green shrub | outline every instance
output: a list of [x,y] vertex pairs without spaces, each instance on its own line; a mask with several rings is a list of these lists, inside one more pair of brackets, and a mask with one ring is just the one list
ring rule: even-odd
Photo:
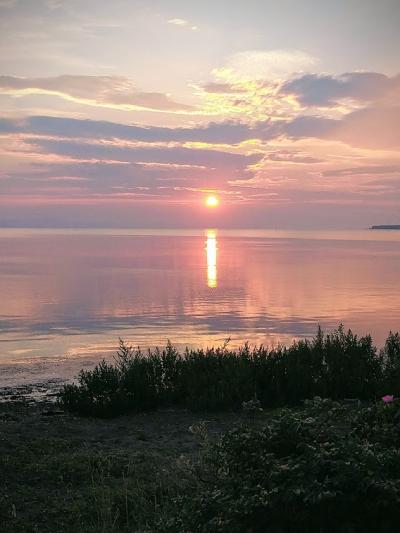
[[392,394],[400,395],[400,337],[399,333],[395,333],[390,332],[383,349],[381,355],[383,362],[384,381],[388,391]]
[[69,384],[65,386],[62,392],[62,401],[65,407],[70,410],[79,412],[86,415],[96,415],[109,416],[116,415],[122,408],[120,384],[120,373],[118,368],[103,361],[102,361],[91,371],[81,371],[79,375],[79,386],[74,384]]
[[257,398],[262,408],[289,405],[298,405],[305,400],[320,396],[334,399],[357,398],[362,400],[375,399],[385,392],[400,391],[400,339],[398,334],[390,334],[384,349],[378,353],[369,336],[359,338],[341,326],[327,336],[319,329],[314,339],[295,342],[289,347],[268,348],[263,346],[250,348],[248,344],[237,350],[229,350],[227,346],[202,350],[187,350],[181,355],[169,342],[164,350],[156,349],[145,353],[127,346],[121,341],[114,365],[102,361],[91,371],[82,371],[78,378],[78,385],[66,385],[59,396],[66,409],[83,414],[107,417],[131,411],[141,411],[174,405],[196,410],[240,410],[242,403]]
[[392,445],[399,446],[400,442],[400,400],[396,400],[389,403],[381,401],[371,405],[364,409],[358,411],[353,420],[353,432],[358,438],[362,438],[371,442],[390,446]]
[[[259,533],[270,532],[279,533],[355,533],[397,531],[400,518],[400,453],[396,441],[386,440],[385,444],[369,441],[367,435],[350,429],[352,412],[329,401],[309,402],[303,411],[284,409],[263,428],[243,426],[226,433],[207,453],[205,470],[198,477],[203,480],[202,488],[176,499],[175,514],[160,525],[160,532],[239,533],[246,532]],[[377,407],[376,418],[387,415]]]
[[182,388],[184,392],[184,404],[192,410],[210,410],[239,409],[243,400],[247,400],[254,396],[254,378],[252,374],[252,364],[251,355],[247,346],[237,352],[229,351],[224,348],[193,351],[186,350],[182,366]]

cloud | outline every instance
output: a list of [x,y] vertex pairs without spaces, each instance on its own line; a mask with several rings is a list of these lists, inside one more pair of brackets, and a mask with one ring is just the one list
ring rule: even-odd
[[369,166],[363,166],[346,168],[331,170],[323,172],[323,175],[327,177],[345,176],[362,175],[377,175],[396,174],[400,173],[400,165],[371,165]]
[[[251,203],[255,207],[280,205],[285,213],[290,205],[314,205],[353,206],[358,202],[370,205],[382,205],[381,210],[395,209],[397,199],[396,170],[399,166],[399,157],[360,151],[335,143],[308,139],[319,132],[318,139],[336,137],[341,120],[331,120],[320,117],[301,117],[302,121],[259,122],[253,126],[237,122],[213,123],[203,127],[165,128],[130,126],[106,122],[50,117],[33,117],[23,120],[0,119],[3,145],[14,141],[12,156],[19,166],[5,170],[0,177],[0,202],[4,205],[40,206],[47,210],[52,206],[68,206],[70,220],[76,220],[71,211],[79,206],[92,206],[104,215],[106,207],[114,204],[117,216],[122,205],[146,205],[151,212],[156,213],[150,205],[167,206],[176,203],[193,206],[200,202],[205,190],[217,190],[224,200],[222,205]],[[211,138],[226,142],[228,135],[232,140],[245,139],[237,145],[212,145]],[[386,184],[374,183],[370,179],[382,174],[393,179]],[[257,140],[264,135],[269,142]],[[288,138],[289,127],[293,136]],[[306,134],[307,141],[300,140]]]
[[313,116],[300,116],[282,125],[283,132],[290,137],[295,138],[308,138],[308,137],[325,139],[330,137],[335,128],[339,126],[340,120]]
[[214,144],[236,145],[254,139],[269,141],[283,137],[291,139],[315,139],[339,141],[350,146],[375,150],[398,150],[400,146],[400,106],[374,106],[351,112],[339,119],[328,118],[321,116],[299,116],[293,119],[284,119],[277,121],[264,120],[251,124],[236,121],[212,122],[204,126],[182,127],[171,128],[150,126],[126,125],[111,122],[40,116],[23,119],[0,119],[0,132],[12,134],[16,133],[73,138],[112,139],[150,143],[192,142]]
[[400,106],[377,106],[373,106],[358,110],[348,114],[333,128],[329,135],[330,138],[336,139],[353,146],[367,148],[374,150],[379,149],[398,150],[400,147]]
[[174,19],[170,19],[167,21],[170,25],[171,24],[179,26],[185,26],[189,24],[190,23],[186,20],[181,18],[172,18]]
[[239,52],[229,57],[224,66],[214,71],[217,77],[235,80],[245,79],[254,81],[281,78],[287,78],[287,75],[308,70],[316,64],[317,59],[302,51],[277,49],[278,50],[254,50]]
[[186,165],[228,168],[240,171],[244,170],[247,166],[256,163],[260,158],[262,154],[245,155],[209,149],[195,149],[179,146],[167,147],[151,146],[141,147],[121,146],[117,144],[87,143],[77,140],[72,140],[41,138],[35,138],[24,141],[44,152],[83,160],[103,160],[117,162],[139,162]]
[[312,110],[313,106],[324,107],[330,107],[335,106],[345,99],[351,99],[363,106],[344,115],[337,119],[328,118],[325,116],[312,116],[300,115],[282,126],[282,131],[292,138],[303,138],[310,137],[340,141],[351,146],[375,150],[379,149],[398,150],[400,146],[400,108],[399,104],[400,90],[400,75],[389,77],[383,74],[372,72],[353,72],[335,76],[308,74],[287,82],[283,84],[280,93],[284,95],[290,94],[296,97],[300,103]]
[[281,89],[281,94],[293,94],[301,104],[308,106],[315,106],[328,107],[333,106],[342,100],[347,98],[362,102],[372,102],[389,98],[393,99],[400,97],[400,75],[391,78],[383,74],[374,72],[354,72],[343,74],[339,76],[307,74],[284,83]]
[[191,25],[189,21],[185,19],[179,18],[172,18],[172,19],[167,20],[168,24],[176,25],[174,26],[186,27],[190,26],[190,29],[194,31],[198,30],[197,26]]
[[46,3],[47,7],[51,10],[55,10],[61,8],[64,2],[64,0],[47,0]]
[[205,84],[201,87],[204,91],[208,93],[225,94],[235,94],[242,93],[246,92],[246,89],[237,85],[226,83],[212,82]]
[[314,164],[323,162],[323,159],[316,158],[302,152],[286,150],[274,150],[276,151],[271,151],[266,154],[265,159],[270,161],[277,162],[295,163],[306,164]]
[[147,127],[135,125],[126,125],[102,121],[86,120],[58,117],[34,116],[22,120],[14,119],[0,119],[0,132],[7,133],[19,133],[78,138],[115,138],[123,140],[151,142],[199,142],[236,144],[249,139],[260,138],[266,140],[272,138],[276,135],[278,125],[268,121],[257,123],[253,126],[239,122],[231,121],[216,123],[212,122],[205,126],[181,128],[153,127]]
[[46,94],[55,95],[65,99],[84,104],[96,106],[115,108],[130,110],[143,109],[153,111],[184,113],[194,110],[192,106],[176,102],[164,93],[138,91],[131,80],[125,77],[107,76],[95,76],[61,75],[63,76],[40,78],[26,78],[11,76],[0,76],[0,93],[18,96],[33,94]]
[[375,150],[379,149],[396,150],[400,149],[400,106],[372,106],[349,113],[340,119],[331,119],[322,117],[306,116],[300,116],[282,126],[282,131],[290,137],[295,138],[305,138],[309,137],[341,141],[351,146]]
[[293,77],[293,70],[312,63],[313,59],[300,53],[282,52],[283,61],[280,61],[280,50],[269,52],[244,52],[237,54],[223,67],[214,71],[216,80],[197,87],[198,93],[203,99],[203,106],[206,113],[241,117],[245,121],[261,121],[269,119],[289,122],[295,118],[306,119],[319,115],[321,119],[339,119],[356,110],[377,107],[381,109],[398,105],[400,98],[400,75],[391,77],[375,72],[349,72],[338,76],[313,74],[309,73]]
[[18,2],[18,0],[0,0],[0,9],[2,8],[9,9],[7,8],[12,8],[16,6]]
[[251,156],[221,152],[213,150],[190,149],[182,147],[166,147],[148,146],[144,148],[132,148],[123,146],[95,144],[91,141],[86,142],[61,139],[36,138],[24,141],[30,146],[31,154],[37,153],[38,157],[25,169],[7,173],[0,177],[0,202],[33,202],[46,204],[55,203],[69,204],[123,201],[138,199],[154,199],[167,198],[171,201],[178,201],[182,203],[197,201],[204,190],[218,190],[221,195],[228,186],[228,182],[237,179],[246,179],[248,167],[261,158],[260,154]]
[[[238,142],[258,135],[254,129],[245,124],[235,123],[210,124],[204,127],[182,128],[172,128],[129,126],[107,122],[51,117],[32,117],[25,119],[0,119],[0,133],[2,137],[3,155],[10,160],[16,161],[0,179],[0,192],[30,198],[72,202],[73,198],[86,199],[91,202],[103,195],[103,199],[129,198],[125,195],[151,195],[156,198],[167,195],[189,201],[194,197],[198,198],[202,190],[219,190],[221,195],[228,181],[252,177],[251,166],[259,162],[263,155],[259,152],[232,146],[213,144],[215,140],[223,142],[232,141]],[[268,129],[269,125],[259,124],[260,131]]]
[[213,70],[214,80],[196,87],[198,96],[202,97],[204,111],[208,114],[243,117],[244,120],[265,120],[269,118],[279,119],[296,116],[301,107],[296,99],[279,92],[283,81],[295,73],[299,73],[309,69],[316,63],[316,59],[302,51],[294,50],[250,50],[237,53],[227,58],[223,65]]

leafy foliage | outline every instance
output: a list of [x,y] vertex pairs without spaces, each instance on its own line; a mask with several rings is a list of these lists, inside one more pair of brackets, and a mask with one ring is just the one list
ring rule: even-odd
[[395,333],[390,332],[385,344],[382,354],[384,366],[384,372],[385,382],[388,391],[389,391],[393,394],[400,395],[400,337],[399,333]]
[[387,432],[384,442],[378,442],[376,429],[370,434],[367,429],[377,426],[397,424],[399,406],[378,406],[358,411],[354,418],[352,410],[326,400],[308,402],[304,410],[284,409],[265,426],[241,426],[223,435],[217,444],[211,446],[207,453],[205,470],[201,474],[203,487],[176,500],[175,514],[159,526],[162,532],[210,533],[241,532],[262,533],[266,531],[277,533],[329,533],[388,532],[397,530],[400,517],[400,454],[396,432]]
[[393,445],[399,447],[400,443],[400,401],[396,400],[387,404],[382,401],[371,405],[358,412],[353,421],[353,432],[358,438],[362,438],[374,443],[385,445]]
[[370,336],[359,337],[341,327],[325,336],[320,328],[314,339],[295,342],[289,347],[279,347],[272,349],[263,346],[251,348],[247,343],[235,352],[226,346],[202,350],[186,350],[182,355],[169,343],[164,350],[156,349],[145,353],[127,346],[121,341],[114,365],[103,361],[92,371],[81,371],[77,384],[65,386],[60,396],[61,401],[67,409],[81,414],[108,417],[131,411],[141,411],[174,405],[196,410],[239,410],[243,402],[258,399],[261,408],[300,404],[304,400],[319,396],[335,399],[356,398],[363,400],[375,399],[386,391],[400,391],[400,338],[398,334],[390,334],[383,349],[379,352],[373,344]]

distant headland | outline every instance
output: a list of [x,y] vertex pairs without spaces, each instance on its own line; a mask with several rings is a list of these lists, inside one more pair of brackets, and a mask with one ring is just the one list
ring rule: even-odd
[[370,229],[375,230],[400,230],[400,225],[392,225],[388,224],[390,225],[374,225],[370,227]]

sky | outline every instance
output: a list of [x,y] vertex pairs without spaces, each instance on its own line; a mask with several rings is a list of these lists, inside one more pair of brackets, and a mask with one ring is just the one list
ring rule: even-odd
[[[376,224],[400,224],[400,2],[396,0],[338,0],[324,3],[319,0],[213,0],[191,1],[165,0],[0,0],[0,226],[37,227],[140,227],[325,228],[361,228]],[[221,201],[217,208],[206,208],[205,198],[212,193]]]

